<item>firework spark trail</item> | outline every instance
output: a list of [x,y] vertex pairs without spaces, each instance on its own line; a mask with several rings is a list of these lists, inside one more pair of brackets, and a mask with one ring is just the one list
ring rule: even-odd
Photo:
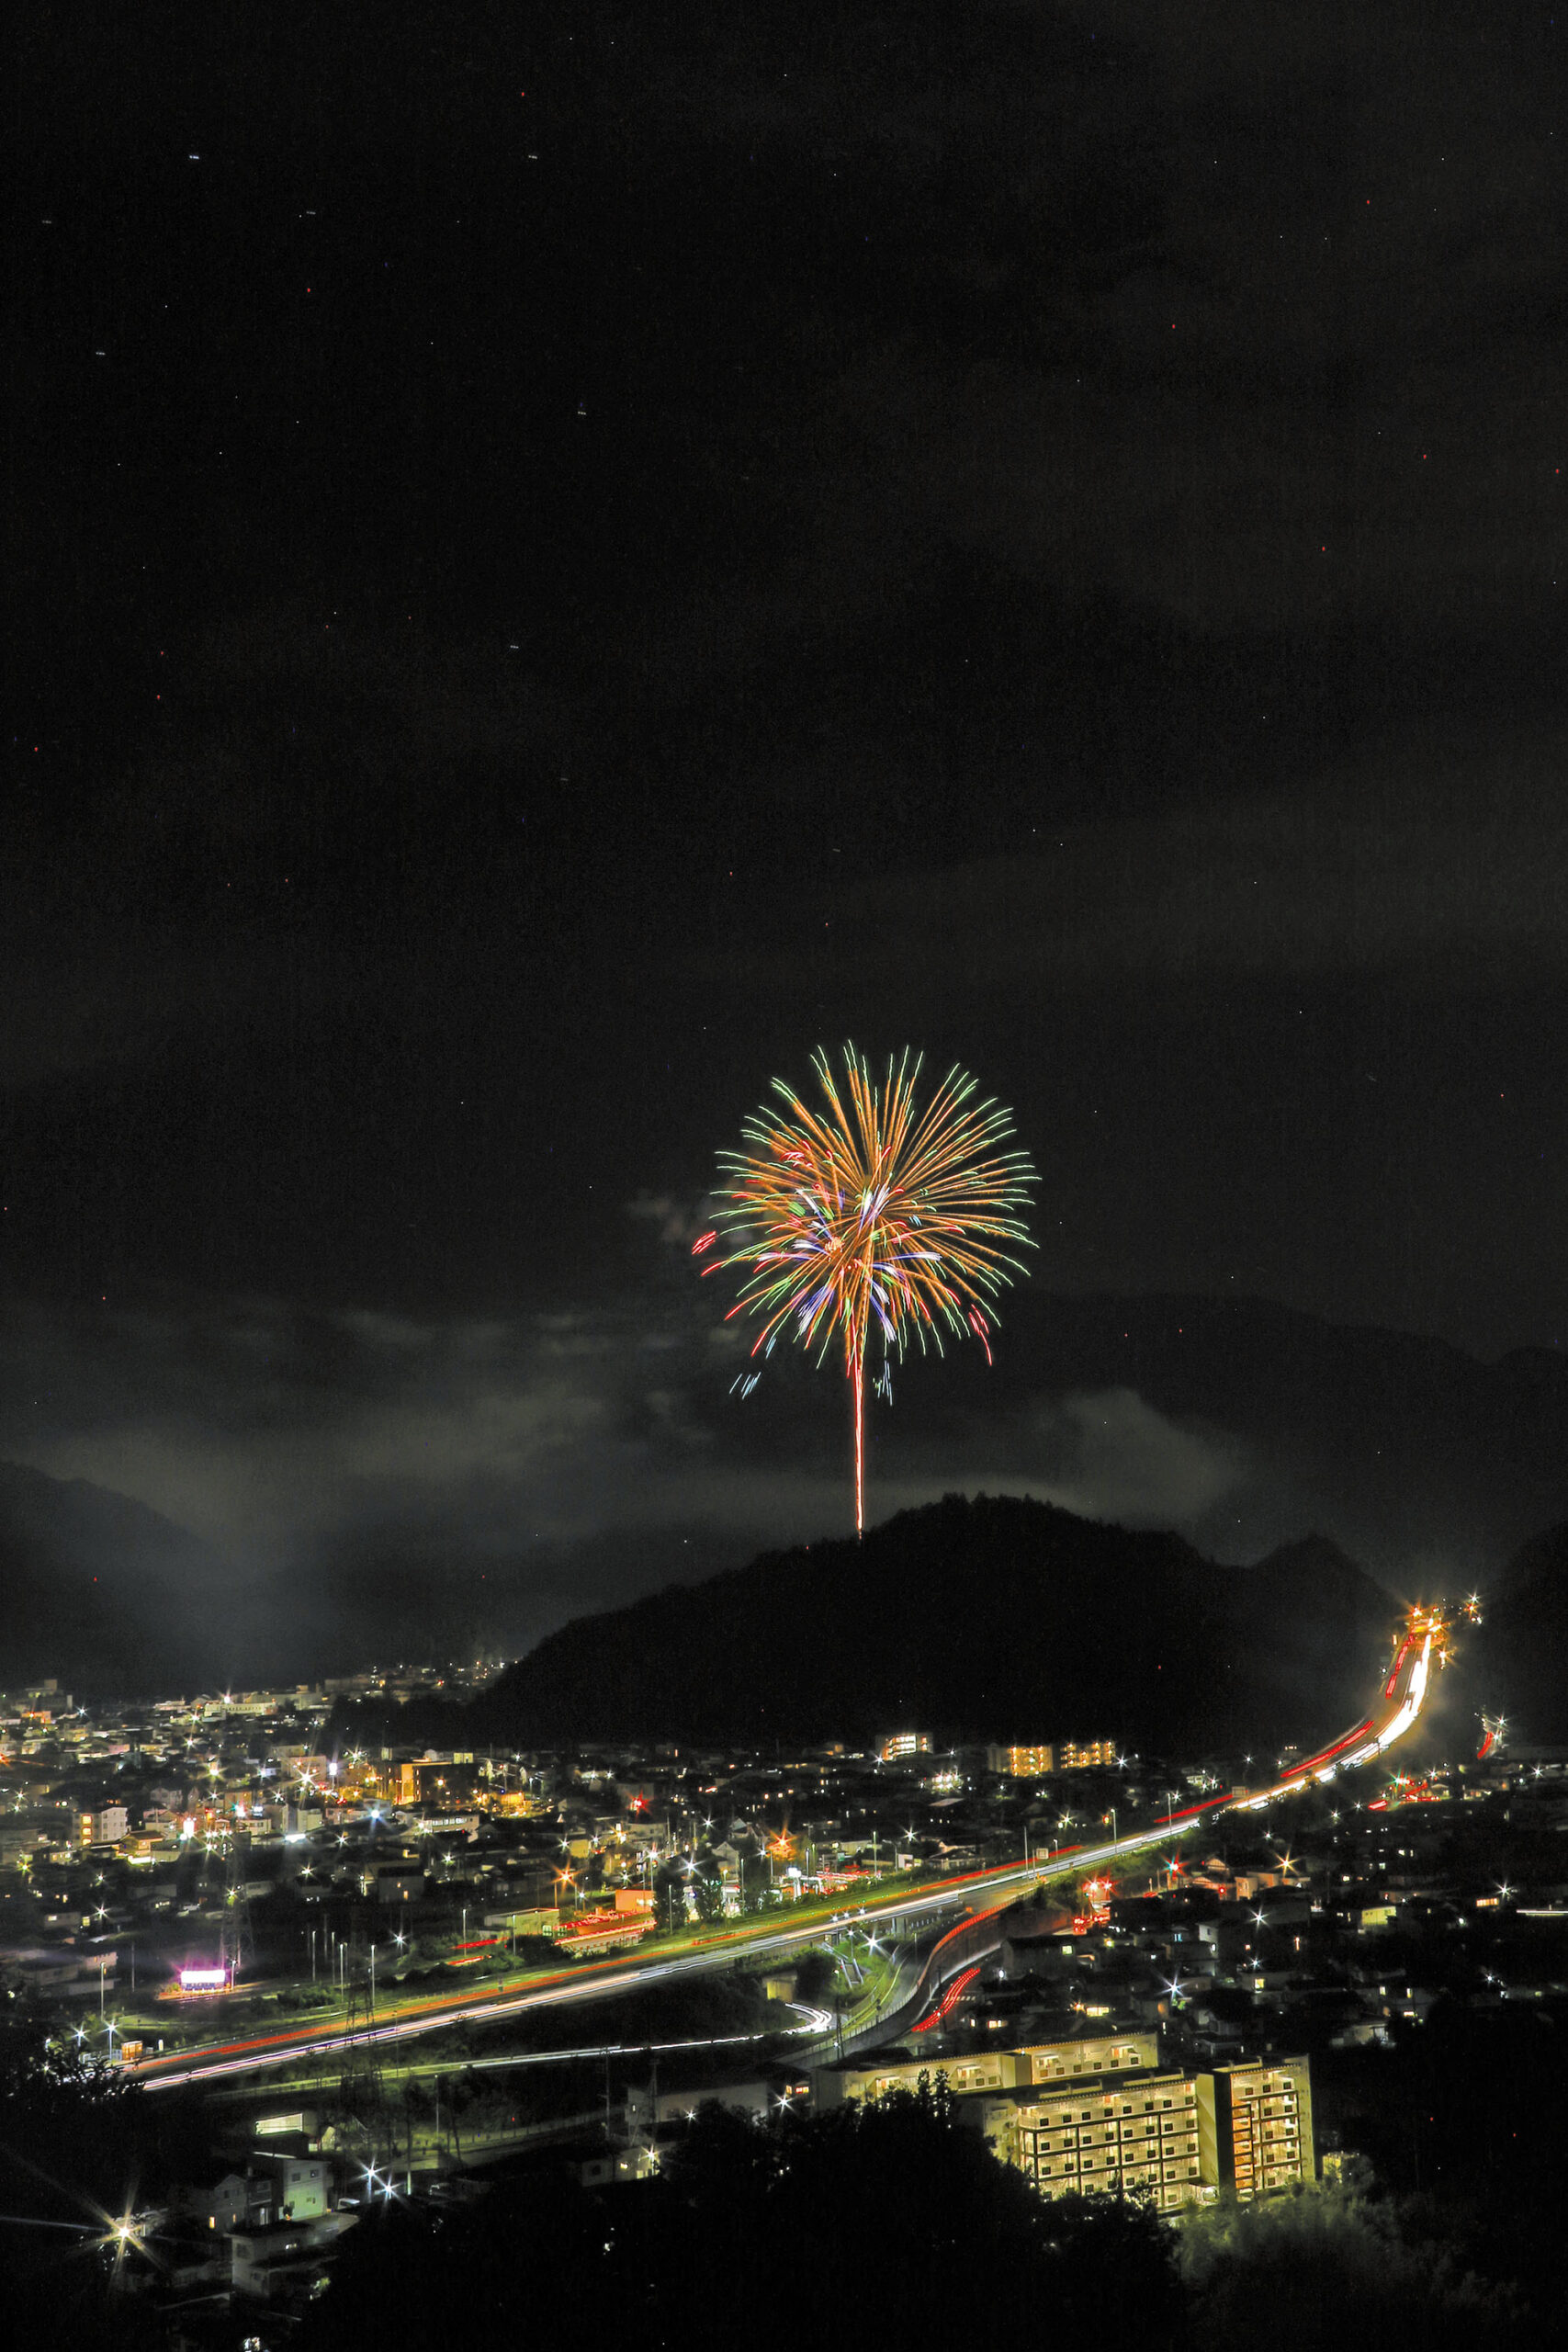
[[827,1103],[813,1111],[784,1080],[773,1082],[786,1109],[764,1105],[744,1124],[745,1150],[721,1153],[718,1223],[694,1245],[694,1257],[720,1248],[702,1272],[740,1271],[739,1295],[728,1315],[761,1318],[752,1354],[768,1353],[787,1328],[823,1362],[837,1334],[852,1391],[857,1534],[863,1527],[864,1359],[873,1329],[888,1354],[902,1354],[910,1336],[942,1351],[943,1334],[977,1337],[991,1361],[989,1316],[998,1292],[1023,1268],[1008,1245],[1033,1246],[1021,1217],[1035,1174],[1024,1151],[1002,1148],[1012,1131],[1010,1114],[993,1101],[976,1102],[976,1081],[955,1066],[920,1109],[916,1097],[921,1060],[906,1050],[879,1086],[852,1045],[845,1047],[842,1091],[823,1049],[812,1058]]

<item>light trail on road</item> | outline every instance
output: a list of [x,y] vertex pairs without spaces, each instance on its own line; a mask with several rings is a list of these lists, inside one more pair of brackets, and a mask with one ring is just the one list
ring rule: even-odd
[[1043,1862],[1037,1856],[991,1870],[964,1873],[870,1901],[830,1918],[762,1931],[733,1929],[702,1939],[689,1951],[647,1960],[611,1960],[450,2002],[423,2004],[381,2023],[329,2032],[309,2028],[141,2060],[125,2073],[153,2089],[210,2082],[288,2064],[403,2041],[460,2024],[499,2022],[536,2009],[637,1991],[680,1977],[705,1973],[739,1957],[779,1952],[826,1939],[845,1925],[897,1920],[996,1898],[1170,1846],[1225,1812],[1255,1813],[1375,1758],[1414,1727],[1428,1690],[1434,1655],[1446,1659],[1450,1620],[1445,1602],[1410,1610],[1372,1714],[1263,1791],[1234,1789],[1168,1814],[1162,1822],[1100,1845],[1055,1849]]
[[[400,2064],[388,2070],[389,2076],[443,2075],[484,2070],[505,2070],[533,2066],[719,2048],[776,2041],[783,2036],[825,2036],[833,2033],[836,2019],[829,2011],[807,2007],[802,2023],[773,2030],[669,2041],[592,2045],[465,2058],[458,2061],[429,2061],[420,2064]],[[311,2077],[274,2086],[276,2090],[310,2088]],[[799,2010],[803,2005],[791,2003],[784,2005]]]

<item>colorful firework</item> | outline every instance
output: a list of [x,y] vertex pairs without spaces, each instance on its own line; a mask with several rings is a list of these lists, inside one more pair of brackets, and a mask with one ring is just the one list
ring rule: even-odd
[[1003,1148],[1012,1131],[1010,1114],[992,1101],[976,1102],[976,1081],[954,1067],[921,1106],[917,1097],[921,1058],[906,1051],[878,1085],[852,1046],[845,1046],[841,1088],[823,1049],[812,1057],[826,1105],[813,1111],[784,1080],[773,1081],[784,1109],[764,1105],[742,1127],[747,1148],[721,1154],[718,1222],[693,1245],[695,1257],[719,1250],[704,1273],[739,1269],[741,1291],[729,1315],[760,1318],[752,1356],[770,1353],[781,1334],[818,1348],[820,1363],[838,1339],[852,1393],[857,1534],[863,1529],[865,1357],[874,1333],[886,1354],[878,1386],[892,1391],[886,1359],[903,1353],[910,1339],[941,1351],[944,1335],[977,1337],[990,1360],[990,1319],[997,1293],[1023,1268],[1010,1249],[1032,1244],[1021,1218],[1035,1173],[1022,1150]]

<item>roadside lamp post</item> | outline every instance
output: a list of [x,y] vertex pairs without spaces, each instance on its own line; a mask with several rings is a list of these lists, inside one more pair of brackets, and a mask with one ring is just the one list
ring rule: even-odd
[[1112,1840],[1113,1846],[1118,1840],[1118,1819],[1116,1807],[1112,1805],[1109,1810],[1109,1818],[1111,1824],[1112,1831]]

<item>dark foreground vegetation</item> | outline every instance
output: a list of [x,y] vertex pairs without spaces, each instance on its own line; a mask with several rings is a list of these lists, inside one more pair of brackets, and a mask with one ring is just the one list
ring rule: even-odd
[[1510,2290],[1475,2278],[1454,2253],[1421,2233],[1422,2212],[1354,2185],[1335,2185],[1245,2211],[1225,2206],[1171,2228],[1139,2205],[1100,2196],[1042,2202],[1019,2174],[1001,2167],[939,2092],[762,2128],[709,2107],[653,2182],[591,2193],[557,2174],[498,2180],[482,2201],[457,2211],[390,2203],[367,2218],[344,2248],[331,2289],[303,2327],[300,2352],[351,2352],[396,2341],[412,2352],[503,2328],[528,2340],[553,2333],[559,2311],[594,2312],[645,2346],[704,2352],[743,2343],[752,2351],[960,2341],[1014,2328],[1149,2352],[1254,2352],[1263,2330],[1272,2352],[1328,2352],[1367,2328],[1384,2352],[1479,2352],[1552,2342],[1555,2330]]

